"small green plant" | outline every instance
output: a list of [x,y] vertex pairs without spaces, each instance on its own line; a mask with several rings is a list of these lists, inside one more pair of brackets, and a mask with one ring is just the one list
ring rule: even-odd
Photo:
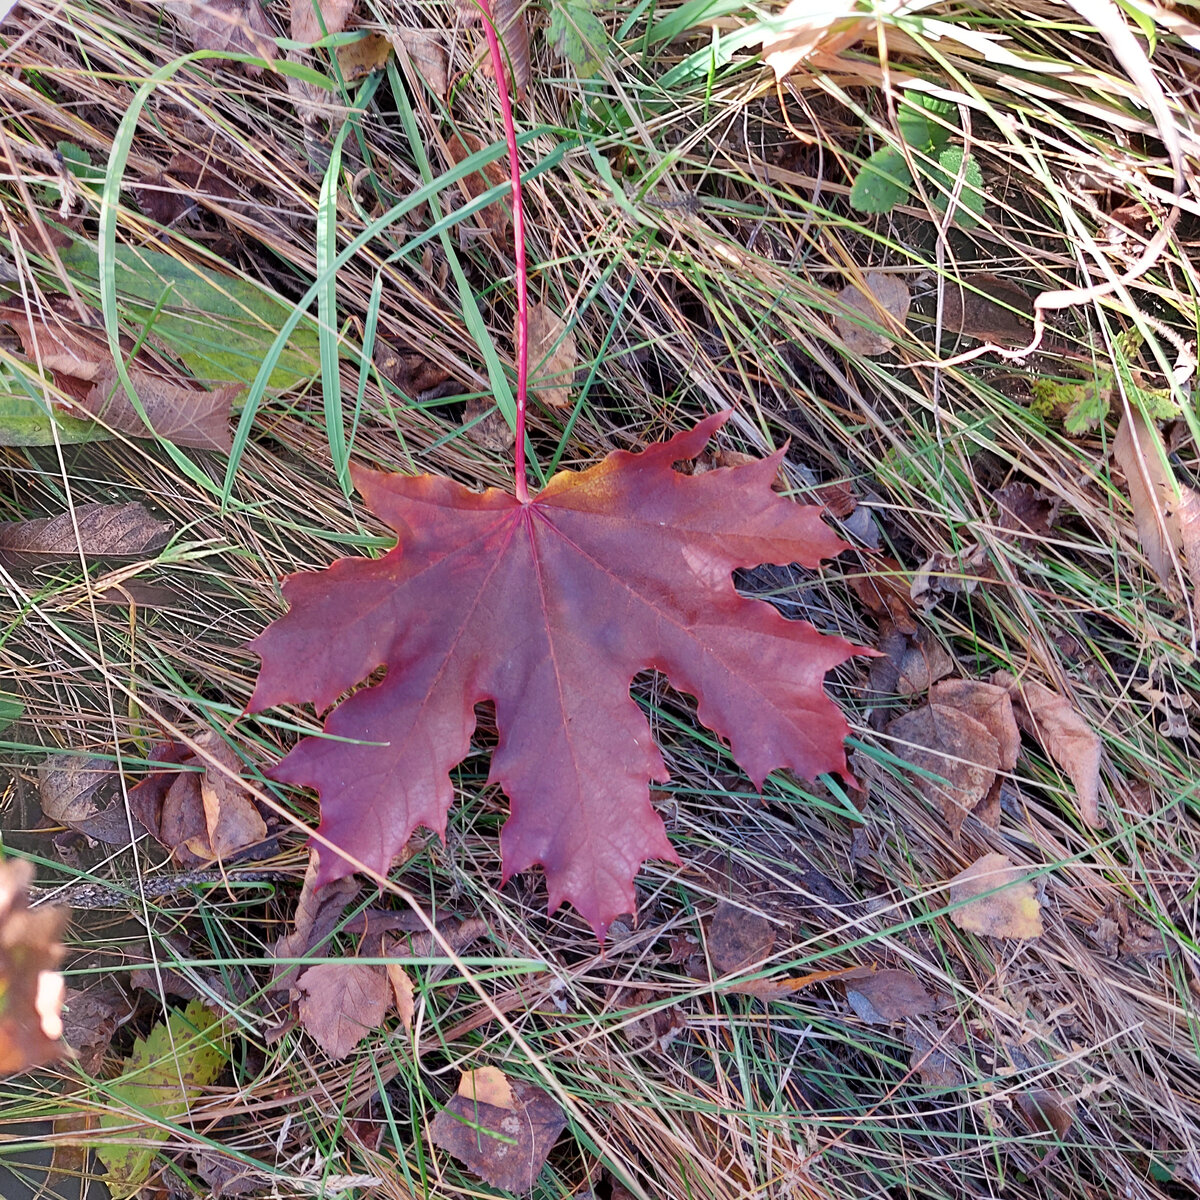
[[961,175],[962,181],[952,217],[964,228],[973,228],[984,211],[983,178],[978,162],[960,147],[948,145],[951,131],[943,119],[953,114],[954,105],[909,88],[904,92],[898,115],[898,126],[901,137],[911,153],[907,156],[900,148],[886,147],[876,151],[866,160],[854,181],[850,195],[850,204],[861,213],[885,213],[909,198],[915,183],[909,161],[916,163],[930,186],[930,200],[941,213],[946,211]]
[[[1107,418],[1117,389],[1117,369],[1097,369],[1092,376],[1083,380],[1038,379],[1032,385],[1032,411],[1043,418],[1060,419],[1065,432],[1074,436],[1081,435]],[[1152,389],[1141,386],[1141,374],[1130,366],[1144,339],[1139,330],[1132,328],[1116,336],[1115,347],[1125,393],[1149,421],[1169,420],[1181,415],[1181,410],[1170,389]]]

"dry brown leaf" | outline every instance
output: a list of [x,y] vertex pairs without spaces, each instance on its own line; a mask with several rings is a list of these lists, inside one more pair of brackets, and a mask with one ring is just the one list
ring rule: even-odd
[[293,40],[307,44],[314,43],[328,34],[340,33],[345,27],[348,18],[355,5],[355,0],[291,0],[291,27]]
[[77,562],[81,546],[85,557],[92,559],[131,557],[153,554],[167,543],[172,529],[170,524],[156,518],[142,504],[97,504],[78,505],[74,510],[54,517],[0,523],[0,564],[10,568],[60,562]]
[[889,722],[885,732],[899,743],[893,751],[920,770],[941,777],[946,783],[920,775],[913,776],[917,789],[941,810],[951,834],[957,839],[964,821],[988,795],[1000,764],[999,746],[996,739],[981,722],[956,708],[931,703]]
[[1044,931],[1039,905],[1033,883],[1004,855],[991,853],[985,855],[953,878],[949,883],[950,917],[955,925],[967,932],[988,936],[1025,939],[1041,936]]
[[1114,439],[1112,454],[1125,476],[1139,541],[1156,576],[1166,588],[1173,589],[1177,579],[1175,561],[1176,555],[1187,568],[1193,591],[1200,592],[1200,494],[1177,481],[1167,461],[1167,454],[1157,427],[1146,419],[1134,405],[1123,416]]
[[988,273],[973,273],[960,284],[948,279],[945,287],[942,312],[943,330],[1006,347],[1017,348],[1028,344],[1032,335],[1033,303],[1024,289],[1001,276]]
[[1020,735],[1010,694],[1006,688],[973,680],[953,679],[937,683],[930,691],[930,703],[953,708],[965,713],[981,723],[995,737],[998,747],[1000,771],[1009,772],[1015,768],[1020,745]]
[[227,165],[219,162],[217,150],[212,149],[202,158],[188,151],[176,153],[161,172],[147,178],[144,183],[132,189],[143,213],[164,226],[170,226],[196,210],[198,196],[207,196],[225,200],[234,199],[238,194],[222,174]]
[[458,1088],[457,1095],[467,1100],[510,1111],[515,1110],[516,1100],[507,1077],[498,1067],[486,1066],[462,1072]]
[[[850,314],[835,312],[833,319],[835,327],[848,352],[865,356],[881,355],[894,349],[895,339],[887,333],[891,323],[889,316],[901,327],[908,315],[911,299],[909,289],[899,277],[888,273],[872,271],[864,275],[865,290],[852,283],[843,288],[838,298]],[[858,320],[859,315],[871,324],[884,327],[882,333],[865,326]]]
[[772,68],[778,83],[818,52],[828,55],[834,55],[851,46],[867,33],[875,18],[859,13],[856,0],[791,0],[784,9],[771,20],[774,31],[766,34],[762,41],[764,62]]
[[111,845],[129,845],[130,839],[128,819],[118,791],[119,779],[110,760],[65,754],[51,755],[38,769],[38,791],[42,811],[48,818],[99,842]]
[[[200,779],[200,790],[208,840],[209,857],[222,860],[264,840],[267,835],[267,828],[250,795],[239,783],[211,764],[206,764],[206,769]],[[203,733],[195,741],[207,757],[220,764],[236,775],[241,775],[242,764],[229,746],[216,733]]]
[[760,914],[722,900],[718,904],[708,930],[706,944],[713,969],[719,976],[727,975],[764,960],[770,953],[775,941],[774,926]]
[[881,617],[879,647],[882,656],[872,662],[869,672],[871,690],[886,695],[912,696],[926,692],[934,682],[952,673],[955,668],[955,662],[938,640],[925,629],[917,629],[909,636]]
[[[108,342],[96,314],[89,314],[90,325],[80,321],[65,297],[54,296],[37,316],[31,316],[22,303],[13,299],[0,304],[0,322],[8,323],[17,333],[27,356],[50,372],[56,384],[68,398],[61,407],[77,416],[100,420],[111,429],[137,437],[159,436],[181,446],[229,452],[232,446],[230,423],[233,401],[246,387],[242,384],[225,384],[208,392],[143,345],[126,371],[149,421],[149,425],[136,410],[116,372]],[[135,344],[123,337],[121,346],[131,352]]]
[[962,1073],[953,1056],[910,1024],[905,1032],[905,1042],[911,1048],[910,1067],[919,1074],[924,1087],[931,1089],[953,1089],[961,1086],[964,1081]]
[[1062,503],[1059,498],[1024,483],[1013,483],[999,489],[992,494],[1000,509],[998,527],[1001,531],[1017,533],[1023,537],[1048,537],[1057,518]]
[[347,81],[356,81],[384,68],[392,52],[392,42],[381,33],[371,32],[360,40],[337,47],[335,52],[339,69]]
[[1006,672],[997,672],[991,677],[994,683],[1009,690],[1013,697],[1015,717],[1021,728],[1031,735],[1067,774],[1075,788],[1077,806],[1081,820],[1092,829],[1100,826],[1099,796],[1102,743],[1100,737],[1065,697],[1034,681],[1018,681]]
[[31,911],[28,906],[28,887],[33,877],[33,868],[25,861],[0,862],[0,1075],[18,1072],[53,1061],[63,1055],[61,1010],[65,987],[57,968],[64,952],[60,940],[67,917],[66,909],[43,906]]
[[543,1089],[522,1080],[511,1080],[514,1108],[509,1110],[475,1102],[458,1095],[452,1097],[443,1111],[437,1114],[430,1129],[430,1137],[434,1144],[451,1154],[491,1185],[515,1193],[526,1192],[532,1188],[555,1142],[567,1123],[561,1107]]
[[486,397],[472,396],[467,401],[463,415],[464,431],[469,438],[487,449],[499,452],[508,451],[515,443],[515,433],[495,403]]
[[99,1075],[116,1030],[132,1016],[135,1006],[124,992],[113,982],[102,979],[83,989],[66,988],[64,997],[63,1038],[76,1053],[78,1064],[87,1075]]
[[1036,1132],[1053,1134],[1058,1141],[1065,1141],[1074,1121],[1074,1105],[1054,1089],[1037,1088],[1027,1092],[1018,1093],[1014,1098],[1015,1104],[1030,1127]]
[[444,100],[447,96],[449,87],[448,56],[443,44],[435,35],[423,30],[400,28],[393,30],[393,41],[398,51],[404,50],[417,73],[423,78],[437,97]]
[[889,620],[901,633],[912,634],[916,632],[917,626],[912,614],[913,606],[907,577],[898,561],[887,556],[879,555],[864,558],[864,571],[847,577],[847,582],[863,604],[878,621]]
[[571,405],[576,361],[576,341],[574,332],[567,330],[566,322],[543,303],[536,303],[530,308],[528,316],[530,377],[530,387],[543,402],[554,408],[565,408]]
[[859,1018],[868,1024],[890,1024],[905,1018],[936,1011],[937,1003],[917,977],[910,972],[900,969],[882,969],[846,983],[846,996],[849,1004]]
[[[167,0],[165,6],[178,20],[185,35],[197,50],[250,54],[270,62],[275,60],[278,52],[274,40],[275,34],[257,0]],[[249,77],[261,74],[261,67],[245,64],[242,69]]]
[[[475,171],[458,182],[467,199],[474,199],[495,187],[508,181],[508,170],[501,160],[494,160],[483,167],[483,172]],[[479,215],[484,225],[491,233],[500,247],[507,248],[510,243],[510,219],[508,210],[504,203],[498,200],[488,204]],[[483,142],[473,134],[452,132],[445,141],[452,164],[457,165],[484,148]]]
[[298,1010],[301,1025],[333,1060],[346,1058],[368,1034],[382,1025],[390,1004],[388,977],[383,969],[375,965],[346,961],[323,963],[310,967],[298,977],[297,986],[301,993]]
[[407,972],[398,963],[386,963],[386,971],[393,995],[393,1001],[405,1032],[412,1032],[415,1009],[414,987],[411,979]]
[[[292,932],[279,939],[273,949],[274,957],[281,960],[302,958],[323,945],[339,925],[345,908],[359,893],[361,885],[352,875],[318,887],[315,882],[319,864],[319,853],[313,850],[310,857],[297,905]],[[293,962],[281,962],[273,969],[272,991],[295,986],[295,974],[300,968]]]

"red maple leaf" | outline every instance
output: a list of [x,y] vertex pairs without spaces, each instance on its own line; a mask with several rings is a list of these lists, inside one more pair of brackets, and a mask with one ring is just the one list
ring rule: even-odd
[[[305,737],[271,773],[278,780],[317,789],[322,800],[321,834],[361,863],[382,874],[418,825],[443,833],[453,793],[449,771],[468,754],[478,702],[493,701],[499,738],[489,775],[508,795],[512,812],[500,835],[505,878],[539,863],[546,872],[551,912],[567,899],[602,936],[615,916],[635,909],[633,876],[649,858],[677,860],[650,799],[649,783],[669,778],[648,722],[629,692],[634,674],[653,667],[698,700],[698,719],[728,742],[734,757],[759,788],[772,769],[789,768],[806,777],[845,769],[846,721],[822,688],[824,675],[860,649],[735,592],[732,571],[762,563],[815,565],[846,548],[813,507],[794,504],[771,491],[781,455],[687,477],[672,464],[697,456],[725,414],[639,453],[616,452],[583,473],[561,472],[526,503],[494,488],[478,494],[447,478],[354,470],[354,481],[369,507],[399,533],[398,546],[379,560],[342,559],[325,571],[292,575],[283,586],[290,610],[250,644],[264,662],[248,711],[310,700],[321,710],[385,665],[384,681],[353,693],[330,713],[323,737]],[[325,853],[320,866],[324,882],[353,872],[352,863]]]

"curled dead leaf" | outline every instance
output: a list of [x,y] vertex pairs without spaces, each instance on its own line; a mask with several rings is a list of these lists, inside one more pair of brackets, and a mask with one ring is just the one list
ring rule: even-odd
[[1017,348],[1028,344],[1032,335],[1033,306],[1030,297],[1020,286],[1001,276],[981,272],[970,274],[961,281],[947,280],[943,296],[942,319],[944,332],[956,334],[1006,347]]
[[861,13],[855,0],[835,0],[828,4],[815,4],[810,0],[790,0],[783,10],[770,20],[770,31],[762,38],[763,60],[773,71],[778,83],[819,52],[833,56],[856,43],[867,33],[874,18]]
[[1113,458],[1124,473],[1140,545],[1157,577],[1166,588],[1173,589],[1177,582],[1176,560],[1186,567],[1193,592],[1200,591],[1200,492],[1178,482],[1167,458],[1167,452],[1156,425],[1146,419],[1135,405],[1129,405],[1122,418],[1113,442]]
[[109,760],[73,755],[51,755],[38,769],[39,799],[43,812],[47,817],[95,840],[110,845],[127,845],[130,840],[127,816],[117,788],[119,778]]
[[1019,681],[1006,672],[996,672],[992,677],[993,683],[1008,690],[1013,699],[1014,715],[1021,728],[1031,735],[1067,774],[1075,788],[1077,807],[1082,821],[1091,828],[1101,826],[1099,801],[1102,743],[1100,737],[1066,698],[1035,681]]
[[1032,881],[1004,855],[992,853],[985,855],[953,878],[949,883],[950,919],[963,931],[986,936],[1025,939],[1041,936],[1044,931],[1039,902]]

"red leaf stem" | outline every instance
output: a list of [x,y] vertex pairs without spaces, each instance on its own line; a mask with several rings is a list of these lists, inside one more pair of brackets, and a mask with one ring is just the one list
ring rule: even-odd
[[517,382],[514,461],[515,494],[519,502],[526,505],[530,500],[526,476],[525,449],[525,431],[527,400],[528,351],[528,294],[523,202],[514,117],[510,100],[504,58],[493,19],[491,0],[479,0],[483,22],[499,96],[500,107],[507,141],[512,192],[517,302],[516,334]]

